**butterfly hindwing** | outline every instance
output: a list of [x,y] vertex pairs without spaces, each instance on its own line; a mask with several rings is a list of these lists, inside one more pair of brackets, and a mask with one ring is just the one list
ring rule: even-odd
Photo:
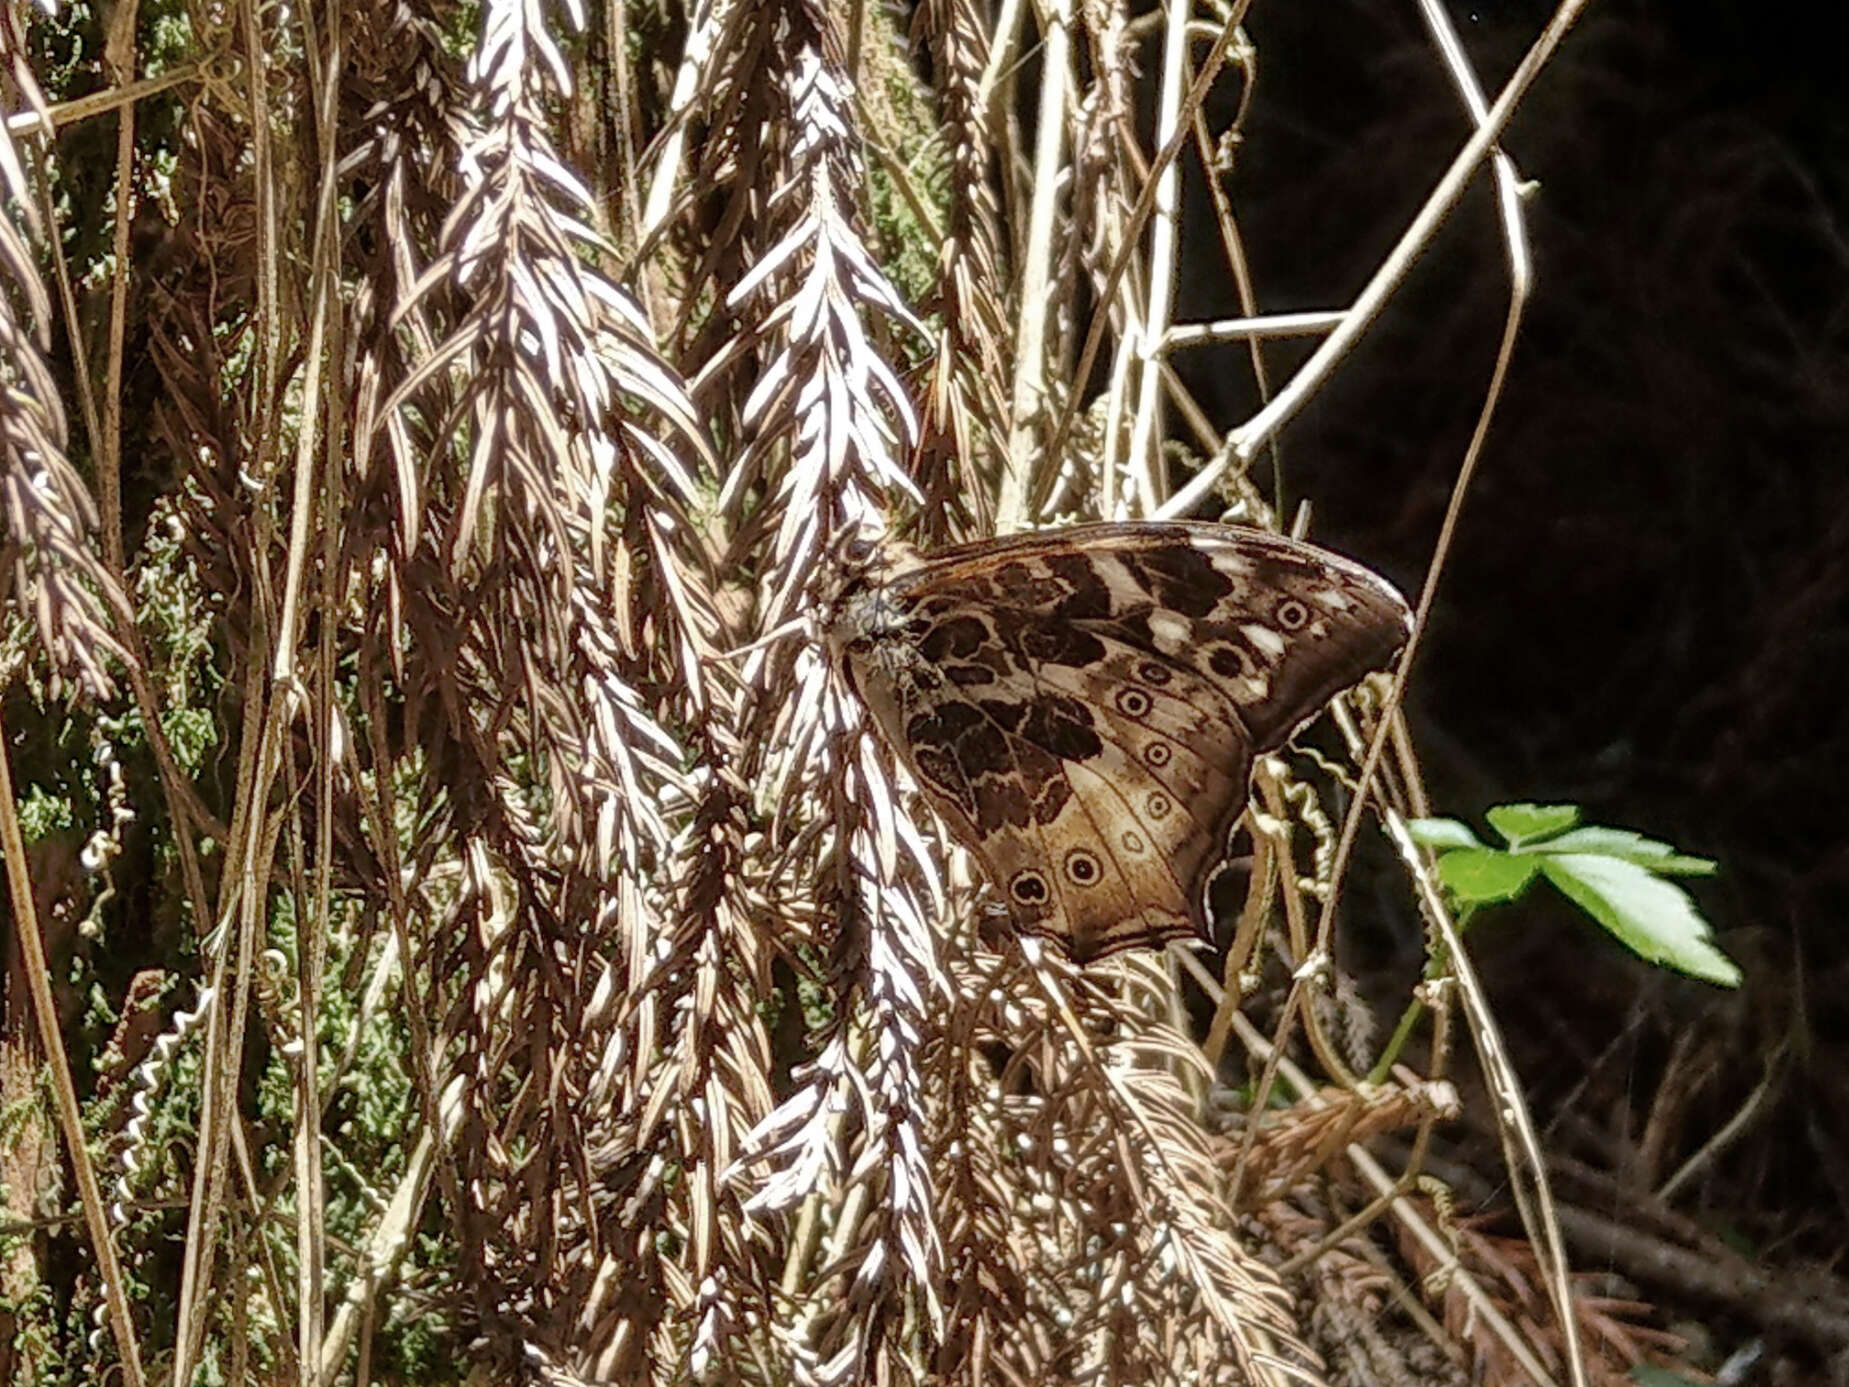
[[[1076,794],[1100,834],[1113,869],[1136,882],[1141,915],[1114,913],[1100,892],[1080,895],[1067,917],[1072,955],[1080,961],[1124,946],[1205,934],[1202,882],[1223,854],[1227,838],[1245,803],[1250,765],[1243,738],[1211,736],[1216,720],[1203,715],[1193,736],[1178,727],[1163,727],[1154,712],[1162,697],[1149,685],[1125,678],[1108,669],[1078,671],[1103,706],[1127,710],[1101,721],[1102,753],[1087,763],[1067,768]],[[1194,693],[1204,707],[1216,697],[1212,687],[1185,669],[1176,669],[1168,685],[1169,696]]]
[[1020,929],[1061,937],[1076,959],[1201,932],[1205,883],[1246,800],[1252,758],[1278,745],[1333,694],[1386,661],[1405,639],[1406,612],[1396,592],[1362,567],[1304,544],[1253,530],[1188,523],[1095,524],[974,544],[933,555],[887,583],[850,590],[830,628],[849,677],[954,833],[976,854]]
[[1074,906],[1065,913],[1074,958],[1082,960],[1118,947],[1205,933],[1204,881],[1219,860],[1246,799],[1250,766],[1249,744],[1231,702],[1219,688],[1184,664],[1157,660],[1107,637],[1105,660],[1090,666],[1038,665],[1033,673],[1038,687],[1101,711],[1094,721],[1101,745],[1096,756],[1064,767],[1085,820],[1078,829],[1092,828],[1110,867],[1138,884],[1135,911],[1117,914],[1104,891],[1068,891]]

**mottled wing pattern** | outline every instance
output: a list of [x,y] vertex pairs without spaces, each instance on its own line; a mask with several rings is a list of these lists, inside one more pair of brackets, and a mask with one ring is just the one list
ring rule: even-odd
[[1204,887],[1246,802],[1252,758],[1279,745],[1335,693],[1387,662],[1406,638],[1408,615],[1400,596],[1371,571],[1325,551],[1256,530],[1192,523],[1105,523],[984,542],[942,552],[884,584],[864,586],[844,599],[830,632],[851,680],[950,827],[980,860],[1020,929],[1061,937],[1079,962],[1116,949],[1205,934]]

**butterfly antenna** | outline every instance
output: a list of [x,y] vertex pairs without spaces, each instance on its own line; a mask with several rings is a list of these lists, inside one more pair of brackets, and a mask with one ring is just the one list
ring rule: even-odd
[[813,616],[809,613],[802,613],[774,628],[769,632],[750,642],[727,650],[713,653],[702,657],[703,663],[714,664],[733,661],[767,648],[793,635],[808,633],[813,625]]

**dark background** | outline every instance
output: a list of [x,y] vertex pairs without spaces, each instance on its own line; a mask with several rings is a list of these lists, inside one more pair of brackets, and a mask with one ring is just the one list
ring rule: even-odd
[[[1529,204],[1537,290],[1412,685],[1412,716],[1438,812],[1470,818],[1500,800],[1575,801],[1592,821],[1633,827],[1721,861],[1721,876],[1694,891],[1748,982],[1733,994],[1641,966],[1562,902],[1538,897],[1475,930],[1475,954],[1554,1150],[1615,1174],[1614,1188],[1653,1189],[1770,1078],[1770,1102],[1676,1205],[1766,1263],[1838,1271],[1849,1229],[1849,1086],[1844,1082],[1849,961],[1849,721],[1842,714],[1849,663],[1849,239],[1849,111],[1839,51],[1797,6],[1595,2],[1522,108],[1505,146],[1538,191]],[[1412,5],[1259,4],[1249,20],[1262,65],[1232,188],[1266,311],[1336,307],[1351,301],[1470,131]],[[1284,439],[1285,474],[1296,496],[1316,498],[1314,535],[1375,563],[1416,593],[1491,367],[1507,301],[1507,276],[1488,194],[1481,188],[1442,234],[1385,319]],[[1453,11],[1492,98],[1552,7],[1489,3]],[[1403,988],[1417,965],[1417,926],[1353,922],[1349,966]],[[1234,421],[1252,408],[1237,355],[1182,360],[1189,382]],[[1238,313],[1221,268],[1200,266],[1183,297],[1201,318]],[[1274,383],[1303,354],[1274,347]]]

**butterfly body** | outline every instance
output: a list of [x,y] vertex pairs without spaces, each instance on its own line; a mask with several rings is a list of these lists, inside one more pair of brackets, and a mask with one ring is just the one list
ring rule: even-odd
[[1252,760],[1280,745],[1334,694],[1387,662],[1407,637],[1409,615],[1399,594],[1370,570],[1315,547],[1254,529],[1188,522],[1123,522],[1086,525],[979,542],[900,562],[849,586],[835,607],[827,637],[843,671],[948,827],[979,859],[1019,929],[1060,938],[1079,962],[1119,949],[1206,934],[1205,888],[1247,799]]

